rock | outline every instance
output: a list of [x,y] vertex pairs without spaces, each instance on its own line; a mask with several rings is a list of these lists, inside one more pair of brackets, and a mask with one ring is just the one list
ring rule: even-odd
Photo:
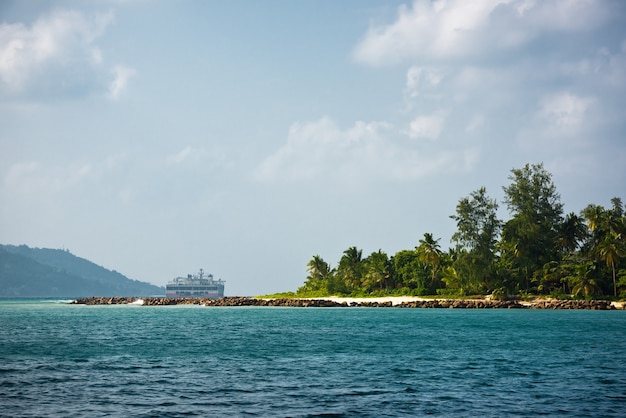
[[[306,299],[290,298],[262,299],[236,296],[216,299],[196,298],[167,298],[163,297],[143,298],[143,306],[195,305],[224,307],[229,306],[261,306],[304,307],[355,307],[388,308],[394,307],[391,301],[383,302],[371,301],[347,303],[324,299]],[[573,309],[606,310],[617,309],[614,305],[605,300],[538,300],[533,302],[521,304],[516,300],[476,299],[472,300],[427,299],[404,302],[395,307],[401,308],[444,308],[467,309],[520,309],[524,308],[539,309]],[[126,304],[135,302],[139,298],[129,297],[90,297],[74,300],[71,304],[98,305]]]

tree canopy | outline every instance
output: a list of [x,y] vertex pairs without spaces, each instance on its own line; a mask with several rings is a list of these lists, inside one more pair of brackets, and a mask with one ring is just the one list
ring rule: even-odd
[[609,210],[598,204],[590,204],[578,213],[569,213],[564,216],[562,202],[551,175],[541,163],[512,169],[508,178],[511,183],[503,188],[504,196],[503,202],[511,217],[507,220],[499,220],[497,214],[498,202],[488,196],[486,188],[482,187],[461,198],[450,218],[456,222],[456,231],[450,240],[454,245],[446,251],[441,248],[440,239],[431,232],[425,232],[413,250],[402,250],[390,256],[380,249],[363,258],[363,251],[355,246],[346,249],[334,269],[317,254],[307,265],[308,274],[305,284],[296,291],[299,296],[400,294],[405,295],[484,295],[541,294],[559,297],[626,297],[626,224],[625,209],[620,197],[613,198]]

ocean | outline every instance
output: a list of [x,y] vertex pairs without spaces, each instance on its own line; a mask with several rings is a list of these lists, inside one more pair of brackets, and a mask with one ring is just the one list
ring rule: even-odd
[[4,301],[0,301],[0,417],[131,417],[234,416],[284,417],[419,416],[621,416],[626,415],[626,311],[482,310],[366,308],[205,307],[188,305],[152,307],[133,305],[95,306],[71,305],[57,301]]

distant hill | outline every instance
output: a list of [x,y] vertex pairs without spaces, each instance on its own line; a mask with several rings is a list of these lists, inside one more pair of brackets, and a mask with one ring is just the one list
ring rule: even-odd
[[37,248],[31,248],[25,245],[16,246],[12,245],[0,245],[0,297],[6,298],[19,297],[53,297],[70,298],[90,296],[149,296],[164,295],[165,289],[148,283],[130,279],[115,271],[108,270],[85,259],[75,256],[66,250]]

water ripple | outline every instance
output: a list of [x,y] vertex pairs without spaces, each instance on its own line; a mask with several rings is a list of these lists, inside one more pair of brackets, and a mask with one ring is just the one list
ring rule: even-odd
[[8,308],[0,303],[0,397],[5,415],[16,417],[79,416],[170,417],[231,415],[246,416],[340,417],[345,416],[511,416],[559,415],[576,416],[620,416],[626,401],[626,365],[623,359],[623,343],[626,332],[626,318],[622,312],[574,311],[461,311],[346,309],[109,307],[56,306]]

